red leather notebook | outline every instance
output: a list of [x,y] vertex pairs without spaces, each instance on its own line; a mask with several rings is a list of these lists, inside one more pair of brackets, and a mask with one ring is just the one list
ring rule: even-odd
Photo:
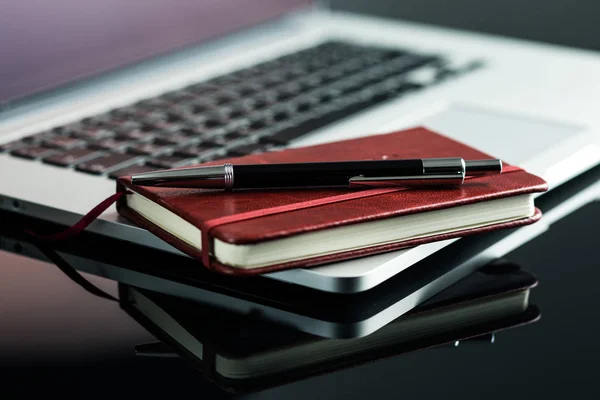
[[[117,202],[118,212],[138,225],[150,231],[181,251],[200,260],[205,267],[220,273],[239,275],[251,275],[299,267],[307,267],[415,246],[425,243],[470,235],[491,230],[521,226],[533,223],[541,217],[541,212],[534,206],[532,194],[547,191],[547,183],[539,177],[505,163],[505,172],[499,175],[476,177],[455,188],[440,188],[333,189],[233,191],[155,187],[131,185],[131,177],[120,177],[117,182],[117,191],[127,192]],[[425,128],[418,128],[299,148],[282,150],[210,162],[202,165],[214,165],[230,162],[234,164],[306,162],[443,157],[461,157],[467,160],[497,158]]]

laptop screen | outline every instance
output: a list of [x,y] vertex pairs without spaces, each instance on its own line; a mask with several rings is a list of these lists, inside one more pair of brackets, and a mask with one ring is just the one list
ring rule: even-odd
[[0,20],[0,105],[4,103],[117,67],[188,45],[198,44],[208,39],[260,23],[311,4],[310,0],[85,0],[9,0],[1,4]]

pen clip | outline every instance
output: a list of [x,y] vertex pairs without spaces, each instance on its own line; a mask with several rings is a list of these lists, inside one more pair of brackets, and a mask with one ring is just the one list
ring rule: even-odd
[[417,175],[401,176],[383,176],[375,177],[360,175],[349,178],[349,185],[351,188],[364,187],[396,187],[400,186],[417,187],[440,186],[457,186],[463,184],[465,176],[465,162],[462,158],[456,157],[450,158],[430,158],[422,160],[423,166],[422,173]]
[[463,184],[464,176],[461,174],[441,174],[437,175],[400,176],[371,177],[359,176],[350,177],[349,182],[350,188],[365,187],[384,187],[407,186],[421,187],[428,186],[455,186]]

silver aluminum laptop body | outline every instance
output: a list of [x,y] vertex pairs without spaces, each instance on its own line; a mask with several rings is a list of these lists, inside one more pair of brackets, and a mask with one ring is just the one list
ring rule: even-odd
[[[318,130],[290,144],[300,146],[424,125],[526,169],[546,179],[552,189],[600,162],[600,117],[595,106],[600,103],[600,55],[591,52],[424,25],[335,12],[315,7],[192,47],[71,85],[16,102],[0,112],[0,144],[8,142],[172,90],[262,62],[333,39],[445,55],[456,67],[479,61],[480,67],[431,87],[384,103]],[[67,225],[71,224],[115,191],[114,180],[11,156],[5,152],[0,155],[0,207]],[[352,293],[368,289],[459,239],[425,245],[380,256],[338,263],[311,269],[299,269],[268,274],[272,278],[327,291]],[[178,251],[146,231],[121,218],[112,207],[87,229],[97,233],[174,252]],[[427,84],[432,72],[424,68],[411,73],[410,79]]]

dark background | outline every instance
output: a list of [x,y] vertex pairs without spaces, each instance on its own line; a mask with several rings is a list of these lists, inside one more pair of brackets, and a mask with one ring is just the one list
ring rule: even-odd
[[600,13],[600,1],[593,0],[452,0],[330,0],[332,8],[375,15],[387,18],[402,19],[490,33],[594,50],[600,50],[600,25],[597,18]]

